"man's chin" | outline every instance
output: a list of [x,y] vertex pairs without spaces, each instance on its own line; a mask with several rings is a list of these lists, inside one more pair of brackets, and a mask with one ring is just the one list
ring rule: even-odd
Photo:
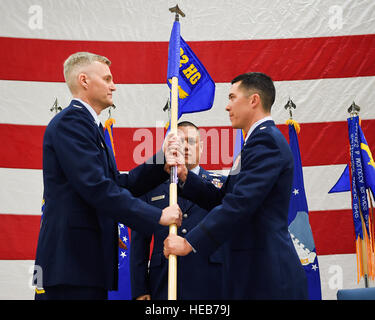
[[112,101],[107,101],[102,105],[104,105],[104,109],[108,108],[109,107],[113,106],[113,101],[111,100]]
[[234,123],[231,119],[230,122],[231,120],[231,125],[233,129],[239,129],[238,126],[238,124]]

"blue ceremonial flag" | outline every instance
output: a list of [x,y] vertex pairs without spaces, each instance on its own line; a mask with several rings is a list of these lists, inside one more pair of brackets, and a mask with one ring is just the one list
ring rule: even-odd
[[[363,167],[364,173],[364,181],[366,189],[370,189],[373,195],[375,195],[375,163],[373,159],[372,154],[366,140],[363,132],[359,124],[356,129],[358,130],[357,135],[358,136],[357,141],[360,145],[360,150]],[[351,189],[350,174],[349,169],[349,165],[347,165],[344,170],[339,179],[336,183],[328,193],[344,192],[352,190]],[[358,116],[355,121],[359,121]],[[349,118],[348,123],[349,125]]]
[[180,27],[179,22],[175,21],[172,30],[169,45],[167,83],[171,89],[171,77],[178,77],[178,118],[180,118],[182,114],[198,112],[209,110],[213,104],[215,93],[215,84],[208,72],[195,54],[180,35]]
[[375,195],[375,163],[373,157],[362,130],[360,126],[359,127],[360,141],[360,145],[362,162],[364,170],[364,174],[365,184],[366,188],[371,190],[373,195]]
[[[130,250],[129,236],[128,229],[125,225],[119,223],[118,226],[119,239],[118,260],[118,291],[108,291],[108,300],[131,300],[131,290],[129,262]],[[113,140],[113,127],[114,119],[110,118],[105,123],[105,130],[104,134],[106,145],[107,143],[108,148],[112,153],[114,160],[115,158],[115,150]]]
[[293,154],[294,160],[294,176],[288,216],[289,231],[298,255],[306,273],[308,284],[309,300],[321,300],[321,286],[318,259],[312,232],[309,221],[308,211],[308,207],[305,193],[302,166],[299,145],[297,135],[294,125],[289,122],[289,144]]
[[180,23],[177,21],[175,21],[172,29],[169,43],[168,54],[168,62],[167,79],[171,79],[173,77],[178,77],[179,75],[180,53]]
[[[351,189],[352,193],[352,204],[353,218],[356,240],[359,238],[364,239],[362,227],[361,215],[362,215],[367,231],[367,235],[369,235],[369,217],[368,202],[366,190],[367,174],[371,181],[373,169],[371,163],[372,157],[362,131],[359,124],[359,116],[355,116],[347,119],[348,125],[350,148],[350,160],[352,175],[351,183],[352,187]],[[366,158],[364,163],[362,157]]]
[[108,300],[131,300],[131,293],[130,270],[129,258],[130,256],[130,242],[129,238],[128,227],[122,224],[118,224],[119,238],[119,248],[118,252],[119,256],[118,267],[118,291],[108,291]]
[[374,274],[373,262],[374,250],[373,244],[374,238],[374,223],[372,215],[369,214],[369,203],[372,207],[372,203],[367,196],[367,189],[371,190],[374,196],[375,168],[375,164],[370,150],[361,128],[358,116],[353,116],[347,119],[348,125],[350,149],[351,186],[353,220],[355,233],[357,261],[357,282],[363,276],[373,278]]
[[234,149],[233,158],[234,160],[241,151],[244,143],[244,131],[241,129],[237,129],[236,132],[235,144]]
[[344,170],[339,179],[336,183],[331,189],[328,193],[333,193],[346,192],[351,190],[350,185],[350,179],[349,166],[347,165]]
[[241,156],[240,155],[245,139],[245,135],[244,130],[240,129],[236,129],[235,143],[233,153],[233,164],[230,173],[231,174],[235,175],[235,174],[239,173],[240,167]]

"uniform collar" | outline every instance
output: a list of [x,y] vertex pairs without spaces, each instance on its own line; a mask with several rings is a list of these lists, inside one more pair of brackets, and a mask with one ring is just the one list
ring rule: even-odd
[[250,128],[246,136],[244,143],[246,143],[248,139],[251,134],[256,128],[258,126],[264,122],[271,120],[271,121],[273,120],[271,116],[267,116],[263,118],[254,123]]
[[196,174],[197,175],[199,175],[200,170],[200,166],[198,164],[197,166],[190,170],[192,172]]
[[75,100],[81,103],[90,113],[94,119],[95,123],[99,126],[101,122],[100,121],[98,117],[98,116],[94,110],[89,104],[78,98],[73,98],[73,100]]

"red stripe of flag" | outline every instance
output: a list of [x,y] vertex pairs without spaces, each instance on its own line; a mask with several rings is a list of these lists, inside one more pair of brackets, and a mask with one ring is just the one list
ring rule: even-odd
[[[299,137],[299,141],[303,166],[311,166],[345,164],[349,162],[349,148],[347,124],[344,120],[340,122],[314,123],[302,123]],[[0,167],[7,168],[42,169],[42,143],[45,126],[14,125],[8,124],[0,124],[0,133],[3,143],[0,152]],[[145,160],[156,151],[156,128],[122,128],[114,128],[114,141],[116,149],[116,158],[119,170],[126,172],[142,162],[142,158],[137,159],[135,155],[140,156]],[[201,127],[202,135],[207,137],[201,164],[208,170],[218,170],[230,168],[233,154],[233,130],[229,127]],[[371,150],[375,145],[375,120],[362,120],[362,128]],[[288,139],[287,125],[277,125],[284,135]],[[152,143],[147,144],[146,140],[152,138]],[[138,142],[133,139],[138,136]]]
[[0,214],[0,260],[34,260],[35,258],[38,235],[40,226],[41,216],[33,215],[24,215]]
[[[252,71],[259,71],[269,74],[275,81],[354,77],[375,75],[375,34],[363,35],[286,39],[219,41],[187,41],[208,71],[215,82],[228,82],[241,73]],[[78,51],[88,51],[107,56],[112,62],[112,72],[116,83],[165,83],[167,70],[168,42],[138,42],[53,40],[0,37],[0,47],[5,49],[0,51],[0,60],[2,64],[0,71],[0,79],[9,80],[64,82],[62,67],[64,60],[71,54]],[[30,57],[39,57],[31,60]]]
[[[309,216],[309,220],[313,235],[317,254],[320,255],[343,254],[348,254],[355,253],[355,236],[353,222],[352,209],[347,209],[345,210],[310,211]],[[348,197],[350,197],[350,193],[348,193]]]
[[[320,255],[355,253],[355,239],[352,215],[352,210],[347,210],[313,211],[309,213],[310,223],[312,229],[317,252]],[[0,260],[34,260],[39,232],[40,221],[41,217],[36,215],[22,215],[0,214],[0,240],[2,244],[0,247]]]

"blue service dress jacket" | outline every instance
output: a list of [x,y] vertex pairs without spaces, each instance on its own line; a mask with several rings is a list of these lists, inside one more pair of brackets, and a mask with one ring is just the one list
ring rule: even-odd
[[45,205],[39,233],[35,264],[42,270],[42,286],[46,287],[60,284],[82,286],[98,287],[110,290],[117,290],[118,254],[118,222],[123,223],[131,228],[140,232],[152,233],[158,225],[162,210],[146,203],[137,197],[153,188],[162,181],[170,177],[163,171],[163,165],[141,165],[126,174],[119,174],[112,154],[105,143],[104,136],[91,114],[79,101],[72,100],[71,104],[52,119],[46,129],[43,142],[43,173]]
[[[131,237],[130,264],[131,284],[132,296],[134,299],[145,294],[150,294],[152,300],[167,300],[168,296],[168,261],[163,254],[163,242],[168,235],[169,231],[168,227],[160,226],[154,233],[154,244],[149,266],[150,251],[150,247],[152,236],[148,236],[132,230]],[[198,253],[194,254],[192,253],[184,257],[178,257],[177,266],[177,300],[199,300],[222,299],[223,269],[223,251],[220,247],[207,257]],[[183,213],[183,219],[181,227],[178,228],[178,235],[183,237],[205,217],[208,212],[192,202],[181,197],[178,197],[178,203]],[[160,208],[163,208],[169,204],[169,180],[141,197],[148,203]],[[199,175],[203,180],[215,187],[220,188],[223,184],[225,180],[224,176],[213,173],[200,168]]]
[[197,252],[208,255],[226,241],[227,256],[225,268],[225,284],[226,299],[307,299],[307,282],[304,270],[300,262],[288,231],[288,209],[293,177],[294,162],[292,153],[287,142],[272,120],[268,120],[256,127],[247,140],[240,154],[235,160],[231,171],[224,186],[219,190],[190,172],[182,189],[182,195],[195,202],[202,207],[210,211],[204,219],[192,230],[185,237]]

